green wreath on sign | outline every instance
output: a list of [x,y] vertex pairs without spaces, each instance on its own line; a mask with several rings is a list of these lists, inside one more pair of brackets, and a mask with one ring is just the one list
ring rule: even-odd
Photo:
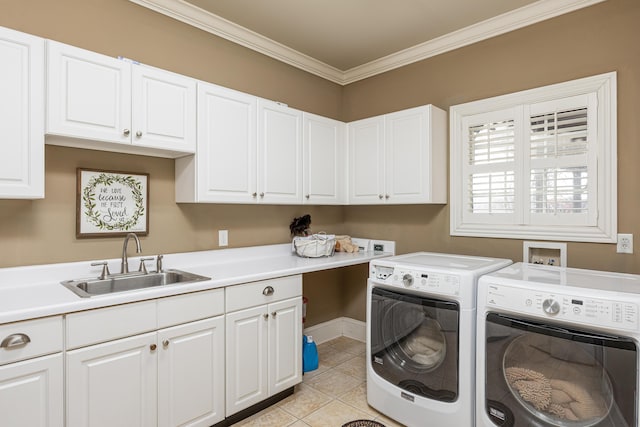
[[[88,221],[92,223],[101,230],[121,230],[125,231],[129,230],[137,224],[139,219],[144,213],[143,196],[141,183],[131,176],[117,175],[102,173],[91,178],[84,189],[82,198],[86,216]],[[132,215],[129,219],[114,223],[107,223],[101,219],[101,213],[96,210],[95,192],[97,185],[112,186],[115,182],[131,189],[135,205],[135,209]]]

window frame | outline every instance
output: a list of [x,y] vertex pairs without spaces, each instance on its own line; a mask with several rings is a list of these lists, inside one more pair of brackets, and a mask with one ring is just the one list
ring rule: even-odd
[[[583,242],[612,243],[617,242],[617,76],[615,71],[598,75],[475,101],[450,107],[450,235],[457,236],[549,240]],[[529,193],[530,171],[529,128],[527,113],[531,105],[552,101],[561,101],[565,99],[584,95],[597,97],[595,114],[597,128],[595,145],[588,152],[588,156],[596,156],[596,177],[589,177],[590,193],[596,195],[595,205],[590,213],[596,220],[590,225],[531,224]],[[464,174],[468,172],[468,155],[465,151],[469,117],[487,115],[512,109],[523,112],[517,119],[516,145],[520,144],[520,148],[516,147],[516,194],[518,211],[514,213],[515,220],[506,222],[496,218],[473,222],[474,214],[465,211],[469,200],[465,185],[467,181]]]

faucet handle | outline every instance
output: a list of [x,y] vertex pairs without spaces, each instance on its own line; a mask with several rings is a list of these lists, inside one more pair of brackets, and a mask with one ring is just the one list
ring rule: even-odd
[[99,262],[93,262],[92,261],[91,266],[96,266],[103,265],[101,273],[99,277],[99,280],[104,280],[108,275],[109,277],[110,273],[107,261],[103,261]]
[[156,272],[160,273],[163,271],[163,267],[162,263],[163,255],[157,255],[156,262]]
[[139,269],[138,271],[143,273],[144,274],[148,274],[148,271],[146,267],[145,261],[150,261],[154,259],[152,258],[140,258],[140,264]]

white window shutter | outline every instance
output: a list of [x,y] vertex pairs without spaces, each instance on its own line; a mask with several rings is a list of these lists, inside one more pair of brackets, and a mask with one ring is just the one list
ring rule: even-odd
[[463,221],[467,223],[486,224],[515,224],[518,220],[517,180],[518,156],[516,149],[517,134],[520,123],[518,109],[509,109],[469,116],[462,121],[463,147],[464,165],[462,169],[462,178],[463,182],[462,193],[463,202],[462,211]]
[[539,239],[609,243],[616,241],[617,225],[617,179],[616,73],[614,72],[453,106],[450,110],[451,234],[463,236]]
[[530,224],[595,226],[597,222],[597,185],[591,185],[597,182],[597,156],[589,154],[597,151],[597,98],[595,93],[532,104],[525,108],[528,123],[525,162],[528,173],[528,183],[525,197],[529,204],[525,212],[525,222]]

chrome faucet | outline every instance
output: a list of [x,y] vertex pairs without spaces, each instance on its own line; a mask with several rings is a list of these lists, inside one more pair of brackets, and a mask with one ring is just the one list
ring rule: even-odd
[[129,273],[127,253],[127,247],[130,236],[134,238],[136,243],[136,252],[139,253],[141,252],[141,247],[139,239],[135,233],[128,233],[124,240],[122,253],[121,268],[121,274]]

